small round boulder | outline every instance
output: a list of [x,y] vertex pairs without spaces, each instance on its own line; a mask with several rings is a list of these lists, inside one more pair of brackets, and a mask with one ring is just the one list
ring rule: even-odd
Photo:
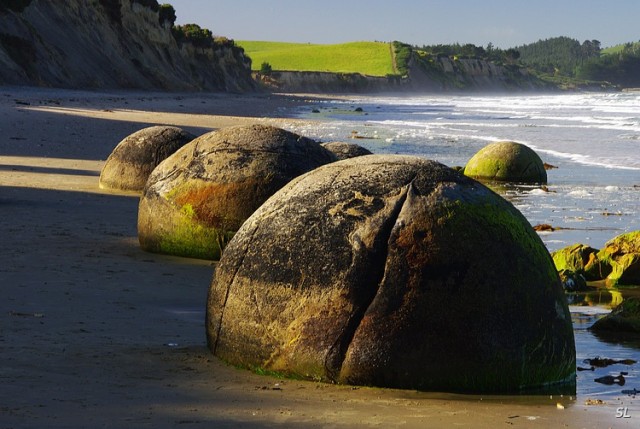
[[415,157],[391,155],[368,155],[326,165],[295,179],[273,196],[248,219],[229,244],[217,268],[209,292],[206,329],[209,349],[218,357],[234,365],[322,381],[410,389],[467,392],[515,392],[557,384],[570,393],[575,387],[575,348],[570,315],[559,278],[547,249],[526,219],[511,204],[481,184],[441,164]]
[[171,126],[153,126],[138,131],[126,137],[117,145],[108,158],[101,172],[99,183],[99,187],[105,189],[132,191],[142,191],[150,174],[157,165],[180,148],[195,138],[195,136],[177,127]]
[[359,145],[353,143],[341,142],[328,142],[326,143],[322,143],[321,145],[335,154],[338,160],[342,160],[372,154],[369,150]]
[[228,128],[203,135],[183,147],[159,165],[152,173],[143,192],[138,211],[138,236],[141,247],[146,251],[205,259],[218,259],[225,245],[246,219],[269,197],[293,178],[322,165],[336,160],[334,155],[314,141],[275,127],[259,125]]
[[523,144],[509,141],[502,141],[489,144],[476,153],[468,162],[464,169],[464,175],[480,180],[523,183],[547,183],[547,174],[542,161],[535,151]]

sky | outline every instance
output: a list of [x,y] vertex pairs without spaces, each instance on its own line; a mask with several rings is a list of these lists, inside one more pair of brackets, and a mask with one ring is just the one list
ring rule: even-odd
[[173,5],[176,10],[178,24],[195,23],[210,30],[216,35],[238,40],[257,40],[329,44],[356,41],[400,41],[414,45],[424,45],[458,43],[472,43],[479,46],[490,44],[505,49],[557,36],[565,36],[580,40],[600,40],[602,48],[640,40],[640,0],[386,0],[159,0]]

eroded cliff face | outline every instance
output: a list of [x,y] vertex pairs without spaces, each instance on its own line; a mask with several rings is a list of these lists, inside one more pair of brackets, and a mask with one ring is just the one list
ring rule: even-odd
[[551,89],[544,83],[521,67],[498,65],[492,62],[476,59],[453,59],[444,56],[431,63],[426,64],[415,59],[410,60],[408,77],[395,76],[379,77],[366,76],[356,73],[301,72],[291,71],[275,71],[269,76],[257,76],[264,86],[278,91],[295,92],[354,93],[391,92],[420,92],[489,91],[499,92],[512,91],[524,91],[544,89]]
[[21,12],[14,10],[0,10],[0,84],[87,88],[129,88],[174,90],[178,91],[207,90],[240,92],[255,89],[255,83],[251,77],[250,62],[241,49],[228,42],[216,44],[211,48],[197,48],[188,43],[178,44],[172,34],[170,21],[160,22],[159,12],[148,6],[149,1],[123,0],[68,0],[64,1],[33,0]]

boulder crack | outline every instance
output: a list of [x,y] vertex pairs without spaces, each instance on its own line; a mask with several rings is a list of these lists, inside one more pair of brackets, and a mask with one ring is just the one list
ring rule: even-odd
[[[370,248],[363,247],[358,254],[358,249],[354,249],[354,262],[347,276],[347,284],[353,284],[349,292],[349,298],[353,305],[353,309],[340,334],[330,348],[325,359],[325,370],[328,378],[333,382],[337,381],[349,348],[368,310],[380,290],[386,271],[386,263],[389,251],[389,243],[393,230],[410,194],[414,192],[413,185],[416,175],[404,187],[403,192],[395,203],[388,217],[382,221],[379,231],[374,240],[374,245]],[[358,261],[366,262],[358,265]]]

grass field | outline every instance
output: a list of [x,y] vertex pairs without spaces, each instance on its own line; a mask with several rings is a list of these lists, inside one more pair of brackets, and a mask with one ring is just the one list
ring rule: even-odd
[[[621,53],[625,48],[629,44],[620,44],[615,46],[603,49],[602,48],[601,54],[608,55],[613,55]],[[640,51],[640,42],[636,42],[631,44],[632,45],[634,50],[636,51]]]
[[355,72],[371,76],[384,76],[395,73],[393,63],[391,44],[379,42],[355,42],[331,45],[253,41],[236,41],[237,45],[241,46],[252,60],[252,68],[257,71],[261,66],[263,62],[269,63],[274,71],[318,71],[342,73]]

